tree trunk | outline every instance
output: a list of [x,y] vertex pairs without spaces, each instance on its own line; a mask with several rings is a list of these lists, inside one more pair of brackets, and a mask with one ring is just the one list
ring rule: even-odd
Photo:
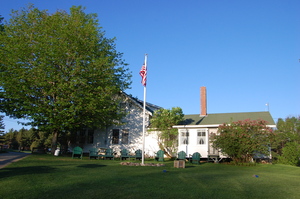
[[53,133],[52,141],[51,148],[51,153],[53,156],[55,151],[57,148],[57,144],[58,132],[56,129]]

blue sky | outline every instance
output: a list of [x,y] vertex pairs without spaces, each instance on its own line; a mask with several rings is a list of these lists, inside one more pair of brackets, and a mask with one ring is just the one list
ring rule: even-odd
[[[67,10],[73,5],[81,5],[86,7],[85,13],[97,13],[100,25],[106,33],[106,37],[116,37],[117,51],[124,53],[123,57],[128,64],[132,75],[132,89],[125,92],[143,100],[143,87],[140,82],[139,72],[144,60],[144,54],[148,53],[147,101],[165,108],[182,107],[184,114],[200,114],[200,86],[207,86],[207,113],[252,112],[269,110],[265,103],[269,103],[269,109],[275,121],[279,118],[283,118],[300,115],[300,75],[300,1],[296,0],[254,0],[250,1],[230,0],[207,1],[203,0],[171,0],[83,0],[53,0],[49,1],[33,0],[1,0],[0,14],[7,20],[12,9],[17,10],[32,2],[38,9],[48,9],[51,14],[58,9]],[[6,126],[5,130],[13,128],[19,130],[22,126],[12,119],[7,117],[3,120]]]

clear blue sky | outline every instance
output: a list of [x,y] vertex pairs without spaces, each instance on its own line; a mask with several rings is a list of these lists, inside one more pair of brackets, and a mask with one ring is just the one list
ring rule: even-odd
[[[58,9],[68,10],[73,5],[81,5],[86,7],[86,13],[97,13],[101,25],[109,38],[116,37],[117,51],[124,53],[123,57],[132,72],[132,89],[125,92],[143,100],[143,88],[140,82],[139,71],[144,60],[144,53],[148,54],[147,102],[155,104],[167,109],[178,106],[183,109],[184,114],[200,114],[200,86],[207,86],[207,108],[209,113],[250,112],[268,110],[266,103],[269,103],[269,109],[274,119],[300,115],[300,21],[300,0],[253,0],[249,1],[231,0],[218,0],[214,1],[198,0],[103,0],[53,0],[49,1],[33,0],[1,0],[0,13],[7,21],[12,9],[17,10],[31,2],[39,9],[48,9],[51,14]],[[7,130],[13,128],[18,130],[22,127],[15,120],[5,117],[4,122]]]

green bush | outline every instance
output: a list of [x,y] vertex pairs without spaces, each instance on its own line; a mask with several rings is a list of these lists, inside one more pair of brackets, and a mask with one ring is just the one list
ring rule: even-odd
[[288,143],[287,143],[285,147],[284,147],[282,151],[282,155],[278,157],[278,162],[281,163],[296,166],[300,166],[300,145],[296,142],[290,142]]

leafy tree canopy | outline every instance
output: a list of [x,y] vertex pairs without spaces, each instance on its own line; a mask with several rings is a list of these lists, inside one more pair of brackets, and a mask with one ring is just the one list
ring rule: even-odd
[[288,164],[293,165],[300,165],[300,117],[288,117],[285,119],[279,118],[277,122],[277,128],[275,132],[275,139],[273,144],[272,145],[273,156],[276,161],[280,163]]
[[219,125],[218,134],[213,136],[212,137],[213,146],[217,148],[221,149],[222,153],[226,154],[232,158],[236,163],[248,163],[252,161],[254,156],[260,154],[265,155],[269,155],[269,151],[268,146],[272,137],[272,130],[267,126],[267,122],[263,120],[247,120],[239,121],[228,124]]
[[289,141],[293,140],[297,140],[300,144],[300,117],[296,118],[297,117],[287,117],[285,120],[281,118],[278,119],[277,124],[277,128],[276,132],[281,134],[284,135],[285,139]]
[[106,38],[103,30],[99,25],[96,14],[85,14],[83,8],[74,6],[70,9],[70,13],[59,10],[50,15],[46,10],[40,10],[31,5],[26,8],[12,12],[11,18],[8,23],[4,24],[5,31],[0,32],[0,111],[4,112],[11,117],[28,119],[30,121],[27,125],[37,126],[39,129],[54,132],[61,132],[83,126],[94,127],[108,126],[123,117],[123,111],[120,111],[118,95],[120,91],[129,88],[131,75],[126,68],[127,64],[122,60],[122,54],[116,51],[114,40]]
[[170,157],[171,157],[173,152],[175,152],[177,144],[178,131],[177,129],[173,129],[172,126],[176,125],[183,121],[184,115],[181,108],[177,107],[173,107],[172,109],[160,109],[156,111],[150,121],[151,125],[151,130],[154,131],[159,131],[158,136],[158,142],[161,149],[165,151],[166,154]]
[[277,128],[275,131],[275,138],[274,142],[272,146],[272,151],[274,151],[275,158],[278,155],[282,155],[282,151],[286,144],[290,142],[295,142],[299,144],[300,144],[300,117],[296,118],[297,117],[288,117],[285,119],[279,118],[277,122]]
[[1,130],[5,128],[5,126],[3,120],[4,116],[0,115],[0,133],[4,131]]
[[2,22],[4,18],[3,17],[2,18],[0,14],[0,31],[3,31],[4,30],[4,26]]

